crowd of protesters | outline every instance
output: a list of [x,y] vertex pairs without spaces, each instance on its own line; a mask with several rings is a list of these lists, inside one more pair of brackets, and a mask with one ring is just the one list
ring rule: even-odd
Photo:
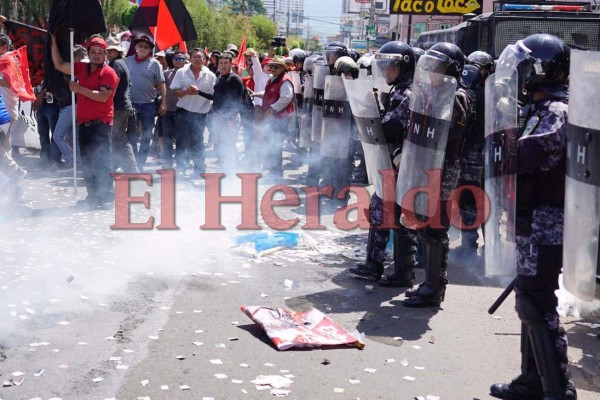
[[[302,61],[295,65],[286,47],[273,45],[268,53],[261,54],[249,47],[241,56],[236,45],[230,44],[223,51],[194,48],[190,52],[174,49],[157,51],[153,37],[146,35],[133,35],[128,31],[106,39],[96,34],[74,49],[75,82],[70,80],[71,62],[63,59],[55,39],[49,40],[51,59],[55,69],[63,73],[66,91],[76,93],[74,105],[71,96],[56,97],[43,83],[35,88],[36,100],[31,104],[36,116],[40,143],[40,167],[52,171],[68,171],[76,167],[83,172],[88,194],[83,205],[91,207],[112,207],[111,172],[136,173],[149,171],[149,155],[159,168],[174,168],[179,176],[197,176],[206,171],[206,155],[209,150],[217,161],[216,171],[233,175],[239,171],[260,172],[275,179],[283,179],[282,151],[285,141],[295,149],[298,132],[298,106],[289,72],[298,69],[302,73]],[[18,149],[10,149],[9,125],[17,118],[19,100],[0,76],[3,101],[0,105],[0,113],[5,113],[7,122],[3,129],[0,171],[15,184],[27,173],[18,164]],[[10,38],[0,34],[0,56],[11,49]],[[72,125],[74,109],[76,113],[77,127]],[[74,130],[79,140],[74,140]]]

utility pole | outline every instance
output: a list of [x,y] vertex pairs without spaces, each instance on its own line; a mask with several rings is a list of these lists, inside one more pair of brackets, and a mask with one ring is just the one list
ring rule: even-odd
[[289,35],[290,21],[290,15],[289,2],[288,4],[287,11],[287,15],[286,32],[286,37],[290,36]]
[[309,51],[310,39],[310,23],[307,23],[307,34],[306,47],[306,51]]
[[[371,0],[370,6],[369,17],[369,26],[374,26],[375,24],[375,0]],[[370,51],[370,44],[369,35],[367,35],[367,44],[366,42],[367,47],[367,51]]]

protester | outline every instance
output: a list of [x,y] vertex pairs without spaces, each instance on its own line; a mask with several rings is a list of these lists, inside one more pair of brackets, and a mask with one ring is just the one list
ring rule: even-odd
[[58,120],[59,110],[52,93],[43,88],[43,83],[36,88],[36,98],[32,103],[32,108],[35,112],[37,124],[38,135],[40,139],[40,167],[46,167],[60,163],[61,153],[53,137],[55,133],[55,128]]
[[[10,126],[18,119],[19,103],[19,99],[17,95],[11,87],[5,77],[0,72],[0,87],[6,108],[7,111],[10,118],[10,124],[4,133],[5,137],[4,141],[10,145]],[[12,49],[12,40],[5,34],[0,32],[0,58]],[[10,149],[12,157],[14,158],[19,156],[19,150],[16,146]]]
[[107,58],[109,61],[109,65],[115,72],[119,79],[119,83],[114,94],[114,120],[111,135],[111,146],[112,152],[113,170],[120,170],[127,173],[139,173],[133,148],[129,140],[127,131],[129,120],[133,114],[133,109],[130,90],[131,82],[129,71],[126,63],[124,59],[124,49],[116,39],[112,38],[108,38],[107,43]]
[[262,162],[265,173],[277,178],[283,178],[283,167],[282,152],[283,142],[287,133],[287,128],[293,115],[293,101],[294,93],[293,84],[285,69],[287,65],[283,56],[275,56],[269,63],[269,68],[272,74],[272,78],[268,81],[264,92],[255,93],[255,97],[262,97],[263,124],[262,131],[262,145],[266,146],[264,149]]
[[214,100],[213,104],[214,118],[214,126],[219,132],[216,134],[218,142],[216,143],[221,170],[227,173],[232,173],[235,165],[237,154],[236,143],[240,125],[239,120],[239,113],[243,106],[242,99],[242,95],[245,89],[242,81],[240,77],[232,71],[232,57],[230,53],[224,52],[219,58],[219,70],[220,74],[214,88]]
[[[186,148],[182,141],[185,133],[178,130],[176,124],[176,115],[178,98],[175,94],[171,86],[176,73],[180,69],[184,66],[186,61],[185,54],[180,51],[174,51],[172,59],[173,67],[164,71],[166,87],[166,97],[167,111],[161,120],[161,127],[163,132],[164,144],[164,159],[163,168],[172,168],[174,152],[173,145],[176,145],[176,151],[179,152]],[[186,159],[183,155],[183,163],[185,164]]]
[[152,50],[155,46],[153,39],[146,35],[142,35],[132,41],[137,53],[126,58],[127,67],[128,67],[131,79],[131,92],[132,102],[141,125],[142,135],[139,150],[137,146],[137,136],[130,134],[130,138],[136,154],[137,164],[141,172],[145,166],[149,152],[150,144],[153,134],[152,130],[154,126],[156,88],[159,92],[161,97],[161,102],[159,108],[159,115],[163,116],[166,111],[166,89],[163,72],[160,63],[152,57]]
[[[106,42],[100,36],[95,36],[88,42],[89,63],[76,62],[74,66],[76,81],[70,82],[70,89],[78,95],[77,119],[79,124],[79,135],[83,164],[83,173],[88,195],[86,199],[81,202],[82,206],[92,208],[108,208],[114,201],[114,193],[111,174],[111,156],[110,139],[114,113],[113,99],[119,80],[116,73],[106,62]],[[51,46],[52,60],[55,68],[66,74],[70,72],[72,65],[68,62],[64,62],[58,48],[55,35],[51,35]]]
[[216,77],[208,68],[203,65],[204,54],[201,48],[194,48],[191,52],[191,63],[184,66],[177,71],[170,86],[174,93],[178,97],[175,121],[178,133],[182,137],[177,143],[176,155],[177,169],[181,172],[185,171],[186,151],[193,161],[195,174],[205,173],[204,133],[206,126],[206,119],[211,107],[211,102],[215,89]]

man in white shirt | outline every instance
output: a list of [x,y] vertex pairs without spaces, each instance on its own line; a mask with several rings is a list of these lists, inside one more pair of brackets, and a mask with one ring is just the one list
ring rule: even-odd
[[182,135],[182,146],[177,146],[176,153],[177,170],[181,172],[185,171],[185,152],[187,151],[194,164],[194,170],[195,174],[205,172],[204,151],[204,132],[206,125],[206,117],[211,108],[216,77],[204,64],[204,54],[202,49],[194,48],[191,52],[191,63],[186,65],[177,71],[170,87],[178,98],[176,115],[175,120],[178,134]]

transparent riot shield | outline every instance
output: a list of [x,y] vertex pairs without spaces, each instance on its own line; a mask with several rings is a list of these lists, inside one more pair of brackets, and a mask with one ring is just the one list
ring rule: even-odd
[[571,57],[569,111],[569,125],[567,149],[567,167],[564,228],[563,279],[566,289],[575,295],[586,300],[596,298],[600,299],[599,278],[600,189],[600,114],[597,107],[600,102],[600,52],[580,51],[572,50]]
[[496,72],[486,80],[485,105],[485,191],[489,201],[489,209],[484,210],[486,216],[485,231],[485,268],[487,276],[515,274],[516,269],[516,245],[515,240],[516,218],[516,172],[517,142],[519,135],[518,119],[519,115],[518,99],[519,95],[519,83],[517,65],[528,56],[516,45],[511,45],[504,50],[498,62]]
[[313,76],[306,76],[303,97],[303,103],[300,121],[300,129],[299,146],[302,148],[309,148],[311,143],[312,121],[313,93]]
[[325,81],[322,124],[320,153],[322,157],[328,157],[347,160],[350,147],[352,114],[348,102],[342,77],[330,75],[326,77]]
[[452,115],[457,82],[455,78],[430,72],[416,67],[410,101],[410,108],[411,112],[408,132],[403,144],[402,157],[399,169],[396,190],[396,202],[409,211],[428,217],[432,216],[437,210],[430,210],[428,196],[424,193],[417,194],[412,201],[402,202],[408,192],[419,187],[425,187],[429,185],[429,178],[426,171],[442,169],[445,156],[445,152]]
[[357,79],[359,80],[345,80],[343,81],[355,123],[358,129],[360,139],[364,154],[369,183],[375,187],[376,194],[383,199],[382,178],[378,171],[393,169],[384,133],[378,108],[373,91],[373,81]]
[[311,140],[318,144],[321,140],[322,118],[325,82],[325,78],[329,73],[329,67],[326,65],[314,65],[313,70],[314,77],[313,84],[313,102],[312,119]]

